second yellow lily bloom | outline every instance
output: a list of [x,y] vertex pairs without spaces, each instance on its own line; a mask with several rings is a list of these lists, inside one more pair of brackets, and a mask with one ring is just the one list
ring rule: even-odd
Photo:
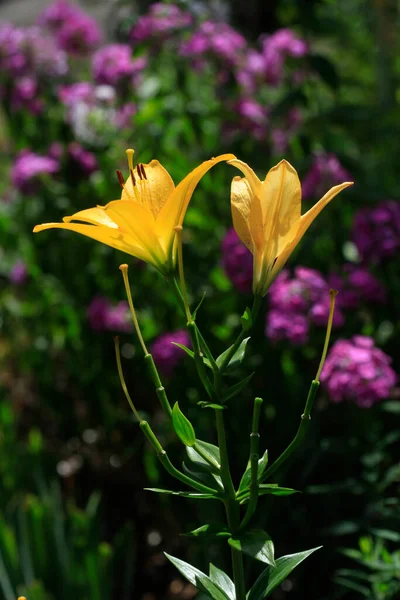
[[245,177],[235,177],[232,182],[231,193],[231,207],[234,227],[240,239],[253,254],[253,291],[255,295],[265,296],[269,287],[313,221],[325,206],[340,192],[352,184],[352,182],[345,182],[332,188],[305,214],[301,216],[301,184],[297,173],[290,163],[283,160],[269,171],[264,181],[260,180],[251,168],[245,163],[235,158],[227,163],[240,169]]

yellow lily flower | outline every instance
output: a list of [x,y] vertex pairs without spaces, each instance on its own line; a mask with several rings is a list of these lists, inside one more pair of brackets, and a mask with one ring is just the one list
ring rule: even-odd
[[71,216],[63,218],[64,223],[48,223],[35,226],[33,232],[39,232],[47,229],[56,228],[71,230],[96,240],[152,264],[164,275],[173,271],[176,261],[175,227],[182,224],[190,200],[196,186],[205,173],[217,163],[235,158],[234,154],[224,154],[204,162],[190,173],[175,187],[169,173],[156,159],[147,164],[139,163],[136,167],[132,166],[134,151],[129,149],[127,153],[130,175],[125,182],[121,173],[117,171],[118,178],[122,189],[121,199],[109,202],[106,206],[99,206],[80,211]]
[[253,291],[255,295],[265,296],[269,287],[311,224],[324,207],[342,190],[354,183],[345,182],[332,188],[309,210],[301,216],[301,185],[297,172],[287,161],[283,160],[269,171],[264,181],[260,181],[252,169],[246,163],[234,158],[227,163],[237,167],[246,176],[242,178],[238,176],[233,179],[231,190],[231,207],[234,227],[240,239],[253,254]]

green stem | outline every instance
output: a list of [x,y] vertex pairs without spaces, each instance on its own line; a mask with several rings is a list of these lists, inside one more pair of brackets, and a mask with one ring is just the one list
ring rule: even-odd
[[255,511],[258,501],[258,491],[259,487],[258,480],[259,441],[260,437],[259,432],[259,423],[260,411],[263,400],[260,398],[255,398],[254,405],[252,431],[250,437],[250,466],[251,470],[250,491],[250,496],[246,512],[240,527],[240,529],[244,529],[251,519]]
[[152,356],[150,353],[147,353],[144,358],[150,377],[155,386],[157,396],[163,409],[169,417],[172,420],[172,409],[167,396],[166,391],[163,385],[161,380],[156,366]]
[[310,415],[313,407],[316,395],[320,385],[319,381],[313,380],[310,387],[305,407],[304,412],[301,416],[301,421],[296,435],[290,444],[274,463],[265,471],[262,480],[265,480],[273,475],[293,454],[296,449],[297,449],[304,439],[308,431],[311,419]]
[[[225,492],[224,502],[227,516],[228,526],[233,536],[239,530],[240,524],[240,507],[236,500],[235,489],[231,477],[223,416],[223,411],[217,410],[215,411],[218,443],[220,451],[221,463],[221,469],[220,473]],[[236,600],[245,600],[245,585],[242,552],[232,547],[231,549],[233,573],[236,595]]]

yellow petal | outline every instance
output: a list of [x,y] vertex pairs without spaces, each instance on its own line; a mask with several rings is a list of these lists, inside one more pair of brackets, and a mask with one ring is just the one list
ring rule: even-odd
[[119,227],[106,213],[104,207],[96,207],[94,208],[86,209],[78,212],[71,216],[64,217],[63,220],[64,222],[68,223],[72,221],[81,221],[95,225],[101,225],[116,229]]
[[138,245],[137,242],[128,235],[123,234],[116,230],[108,227],[70,223],[45,223],[47,224],[36,225],[32,232],[36,233],[45,230],[55,228],[64,229],[76,232],[138,258],[144,261],[158,266],[146,249]]
[[264,220],[264,242],[266,246],[270,246],[272,260],[292,241],[297,229],[297,224],[300,220],[301,214],[301,184],[296,170],[287,161],[283,160],[280,163],[271,169],[262,185],[261,198],[262,212]]
[[158,160],[153,160],[148,164],[143,165],[146,177],[145,179],[142,174],[138,172],[138,166],[134,170],[135,186],[130,175],[125,183],[125,188],[122,192],[121,199],[125,200],[129,200],[133,199],[141,203],[152,212],[156,218],[162,207],[175,188],[174,182],[166,169],[160,164]]
[[105,210],[107,214],[118,226],[121,233],[127,234],[131,237],[151,254],[155,260],[162,264],[166,262],[166,257],[162,249],[155,233],[155,221],[151,212],[140,203],[129,200],[118,200],[110,202],[106,205]]
[[174,190],[162,208],[157,218],[156,225],[157,234],[167,254],[170,253],[175,233],[174,227],[182,224],[190,200],[196,186],[205,173],[217,163],[235,158],[233,154],[224,154],[204,162],[185,177]]
[[249,250],[253,252],[253,243],[249,227],[250,208],[252,199],[252,194],[250,186],[247,179],[238,176],[233,178],[231,186],[231,208],[234,228],[239,237]]
[[332,199],[344,189],[353,185],[353,182],[345,182],[330,189],[308,212],[301,216],[300,221],[292,240],[284,250],[278,255],[269,279],[268,286],[270,285],[280,271],[284,266],[293,251],[311,224],[321,211]]
[[242,161],[238,159],[234,158],[234,159],[228,161],[228,164],[237,167],[244,174],[248,181],[253,193],[257,193],[258,189],[261,184],[261,182],[253,170],[247,164]]

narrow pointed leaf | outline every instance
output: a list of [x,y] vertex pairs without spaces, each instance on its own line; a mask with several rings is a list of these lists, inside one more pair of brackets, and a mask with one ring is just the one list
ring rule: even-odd
[[211,524],[207,524],[200,527],[182,535],[189,536],[193,536],[195,537],[212,539],[219,538],[227,538],[231,537],[231,534],[226,526],[222,524],[215,523]]
[[[239,365],[243,360],[245,356],[246,348],[250,337],[243,340],[235,353],[230,360],[227,366],[227,370],[232,369]],[[232,346],[231,346],[220,355],[216,360],[218,367],[220,367],[231,350]]]
[[176,402],[173,408],[172,413],[172,422],[176,433],[183,444],[190,447],[194,446],[196,442],[196,438],[194,429],[192,425],[185,415],[180,410],[178,402]]
[[192,318],[194,322],[195,321],[198,311],[200,308],[204,300],[206,295],[206,291],[204,291],[201,299],[199,303],[195,309],[192,314]]
[[214,600],[231,600],[231,598],[216,584],[205,574],[191,565],[181,560],[164,553],[166,557],[180,572],[186,579],[200,590],[208,594]]
[[274,553],[274,546],[273,542],[268,534],[261,530],[246,532],[241,537],[233,537],[228,540],[229,545],[238,550],[250,556],[255,559],[268,564],[274,567],[275,566]]
[[273,567],[267,567],[256,581],[249,593],[247,600],[264,600],[281,582],[285,580],[290,573],[304,560],[314,552],[322,547],[321,546],[307,551],[281,557],[277,559],[275,568]]
[[167,490],[156,488],[144,488],[145,491],[151,491],[153,492],[167,494],[179,496],[187,498],[200,499],[209,499],[216,498],[216,495],[211,494],[196,492],[177,491]]
[[209,575],[211,580],[220,588],[225,591],[225,592],[231,600],[236,600],[236,595],[234,583],[226,573],[211,563],[210,564]]
[[[258,495],[261,496],[265,495],[284,496],[288,496],[300,492],[291,488],[287,488],[279,487],[278,484],[270,484],[266,485],[262,484],[259,486]],[[250,494],[250,490],[246,489],[241,493],[237,495],[237,498],[240,503],[243,504],[249,500]]]
[[[238,495],[245,490],[249,489],[251,478],[251,471],[250,462],[249,462],[240,482],[238,490]],[[265,450],[263,456],[259,459],[258,464],[258,479],[260,479],[268,463],[268,450]]]
[[254,372],[241,381],[232,386],[224,393],[223,397],[223,401],[226,401],[232,398],[238,394],[245,388],[252,378],[254,374]]
[[215,487],[214,482],[214,474],[209,471],[202,471],[197,469],[193,463],[189,463],[189,466],[183,461],[182,466],[184,473],[191,477],[197,481],[206,485],[211,488]]
[[[181,349],[194,360],[194,352],[190,349],[184,345],[177,342],[172,342],[172,344],[180,348]],[[204,364],[208,367],[211,368],[211,364],[209,360],[208,359],[204,357],[203,360]]]
[[225,408],[224,406],[210,402],[205,401],[201,401],[197,404],[202,408],[211,408],[215,410],[224,410]]

